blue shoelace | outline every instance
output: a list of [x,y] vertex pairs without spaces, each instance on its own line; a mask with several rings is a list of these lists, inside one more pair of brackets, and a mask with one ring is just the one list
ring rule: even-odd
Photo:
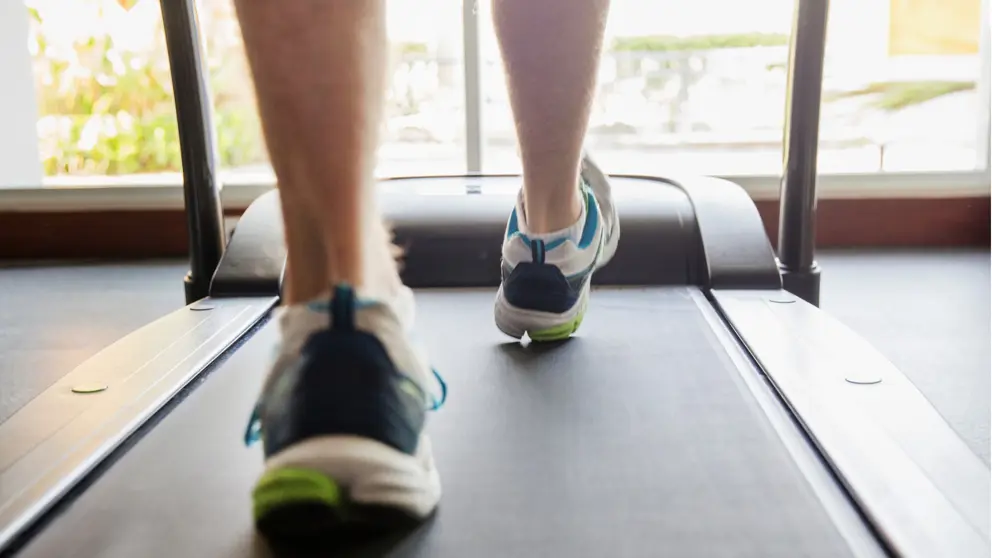
[[[259,409],[260,403],[257,403],[253,409],[244,436],[244,441],[245,445],[250,447],[261,439],[263,430]],[[441,394],[439,398],[431,394],[431,403],[427,410],[430,411],[436,411],[440,409],[446,401],[448,392],[447,384],[443,378],[437,370],[432,368],[432,372],[440,387]]]

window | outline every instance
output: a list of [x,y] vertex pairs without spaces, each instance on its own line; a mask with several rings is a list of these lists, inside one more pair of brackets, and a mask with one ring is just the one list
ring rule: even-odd
[[[614,0],[587,142],[610,172],[655,174],[674,171],[724,175],[777,176],[781,170],[787,56],[794,0]],[[980,0],[832,0],[821,116],[820,170],[824,173],[872,173],[988,170],[988,50],[979,48],[989,20]],[[13,27],[15,18],[0,16],[0,47],[26,36],[29,47],[25,52],[34,78],[34,99],[8,91],[0,115],[5,122],[26,121],[19,138],[30,130],[30,115],[37,113],[38,157],[48,184],[65,184],[65,177],[96,183],[178,181],[180,157],[168,64],[158,0],[22,0],[28,12],[26,34]],[[516,139],[488,0],[476,2],[479,34],[470,27],[463,43],[463,0],[388,0],[390,46],[389,87],[378,175],[394,176],[465,172],[475,151],[474,130],[481,130],[481,169],[487,172],[519,172]],[[261,133],[232,0],[198,0],[209,69],[221,163],[226,183],[272,179]],[[0,70],[13,72],[26,64],[16,54],[0,57]],[[14,138],[0,134],[4,146]]]
[[391,41],[390,84],[387,93],[386,122],[378,172],[380,176],[411,176],[465,172],[465,118],[464,76],[461,20],[461,0],[387,0],[388,27]]
[[[654,174],[679,170],[718,174],[779,172],[785,86],[784,64],[787,54],[791,6],[790,0],[764,0],[760,9],[748,3],[719,0],[703,0],[688,3],[677,0],[615,0],[611,8],[587,143],[604,167],[614,172]],[[493,85],[486,90],[490,95],[485,105],[486,157],[487,171],[520,171],[516,148],[506,126],[512,126],[495,34],[487,24],[487,74]]]
[[[587,141],[605,167],[618,172],[657,174],[674,170],[718,175],[777,174],[781,169],[788,49],[794,5],[793,0],[697,0],[615,0],[612,6],[594,107]],[[826,53],[819,161],[823,173],[859,173],[885,171],[972,170],[978,163],[975,120],[980,108],[976,86],[979,74],[979,0],[832,0]],[[520,172],[498,47],[486,8],[483,123],[486,171]]]
[[834,148],[824,149],[822,157],[824,171],[945,171],[974,170],[978,164],[976,116],[981,112],[977,91],[982,55],[979,50],[980,0],[911,0],[833,0],[831,7],[820,143]]
[[[181,164],[169,69],[157,3],[145,1],[129,4],[112,1],[75,0],[27,0],[30,36],[29,43],[39,115],[37,129],[41,162],[45,175],[94,176],[178,172]],[[229,149],[223,157],[240,157]]]
[[[39,115],[37,127],[41,162],[46,176],[112,176],[179,172],[181,164],[171,80],[158,0],[25,0],[29,13],[30,45]],[[378,174],[387,176],[464,171],[464,101],[461,57],[460,2],[456,0],[389,1],[390,77]],[[200,0],[198,7],[210,81],[220,164],[229,182],[271,176],[236,16],[232,0]]]

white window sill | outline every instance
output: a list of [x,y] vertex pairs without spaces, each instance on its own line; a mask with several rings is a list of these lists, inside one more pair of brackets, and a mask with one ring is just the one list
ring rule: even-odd
[[[115,210],[183,209],[181,177],[178,173],[154,175],[136,175],[117,177],[62,177],[47,179],[41,187],[14,187],[0,188],[0,211],[70,211]],[[820,176],[817,199],[918,198],[958,198],[990,195],[990,176],[988,171],[956,171],[958,172],[834,174]],[[224,208],[244,208],[260,195],[274,187],[275,181],[272,174],[263,172],[255,175],[240,173],[225,184],[222,195]],[[722,177],[741,185],[755,200],[774,200],[779,197],[780,177],[769,175],[739,175]]]

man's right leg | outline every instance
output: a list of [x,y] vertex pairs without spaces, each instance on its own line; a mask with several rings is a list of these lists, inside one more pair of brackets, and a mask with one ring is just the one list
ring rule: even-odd
[[589,294],[592,272],[608,263],[616,249],[619,237],[618,219],[606,177],[588,158],[582,158],[582,149],[593,100],[601,49],[610,0],[492,0],[495,27],[504,61],[522,159],[524,184],[517,205],[509,219],[502,252],[502,283],[495,305],[495,322],[502,331],[518,339],[526,333],[533,340],[559,341],[571,335],[582,321]]
[[267,467],[253,494],[255,521],[264,534],[293,535],[302,530],[319,534],[355,523],[391,523],[393,519],[421,519],[434,509],[441,492],[428,441],[422,434],[433,376],[430,366],[408,340],[413,294],[400,283],[387,236],[375,204],[373,172],[384,89],[386,43],[384,0],[349,1],[297,0],[291,2],[235,1],[271,161],[279,182],[288,251],[284,306],[280,309],[281,345],[245,438],[249,442],[262,439]]

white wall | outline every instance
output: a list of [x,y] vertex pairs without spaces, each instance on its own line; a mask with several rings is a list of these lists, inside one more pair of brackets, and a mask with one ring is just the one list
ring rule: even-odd
[[42,172],[39,155],[36,125],[38,111],[36,102],[30,56],[28,50],[28,35],[29,23],[28,14],[23,3],[17,0],[0,0],[0,74],[3,78],[0,88],[0,188],[9,187],[37,186],[41,184]]

